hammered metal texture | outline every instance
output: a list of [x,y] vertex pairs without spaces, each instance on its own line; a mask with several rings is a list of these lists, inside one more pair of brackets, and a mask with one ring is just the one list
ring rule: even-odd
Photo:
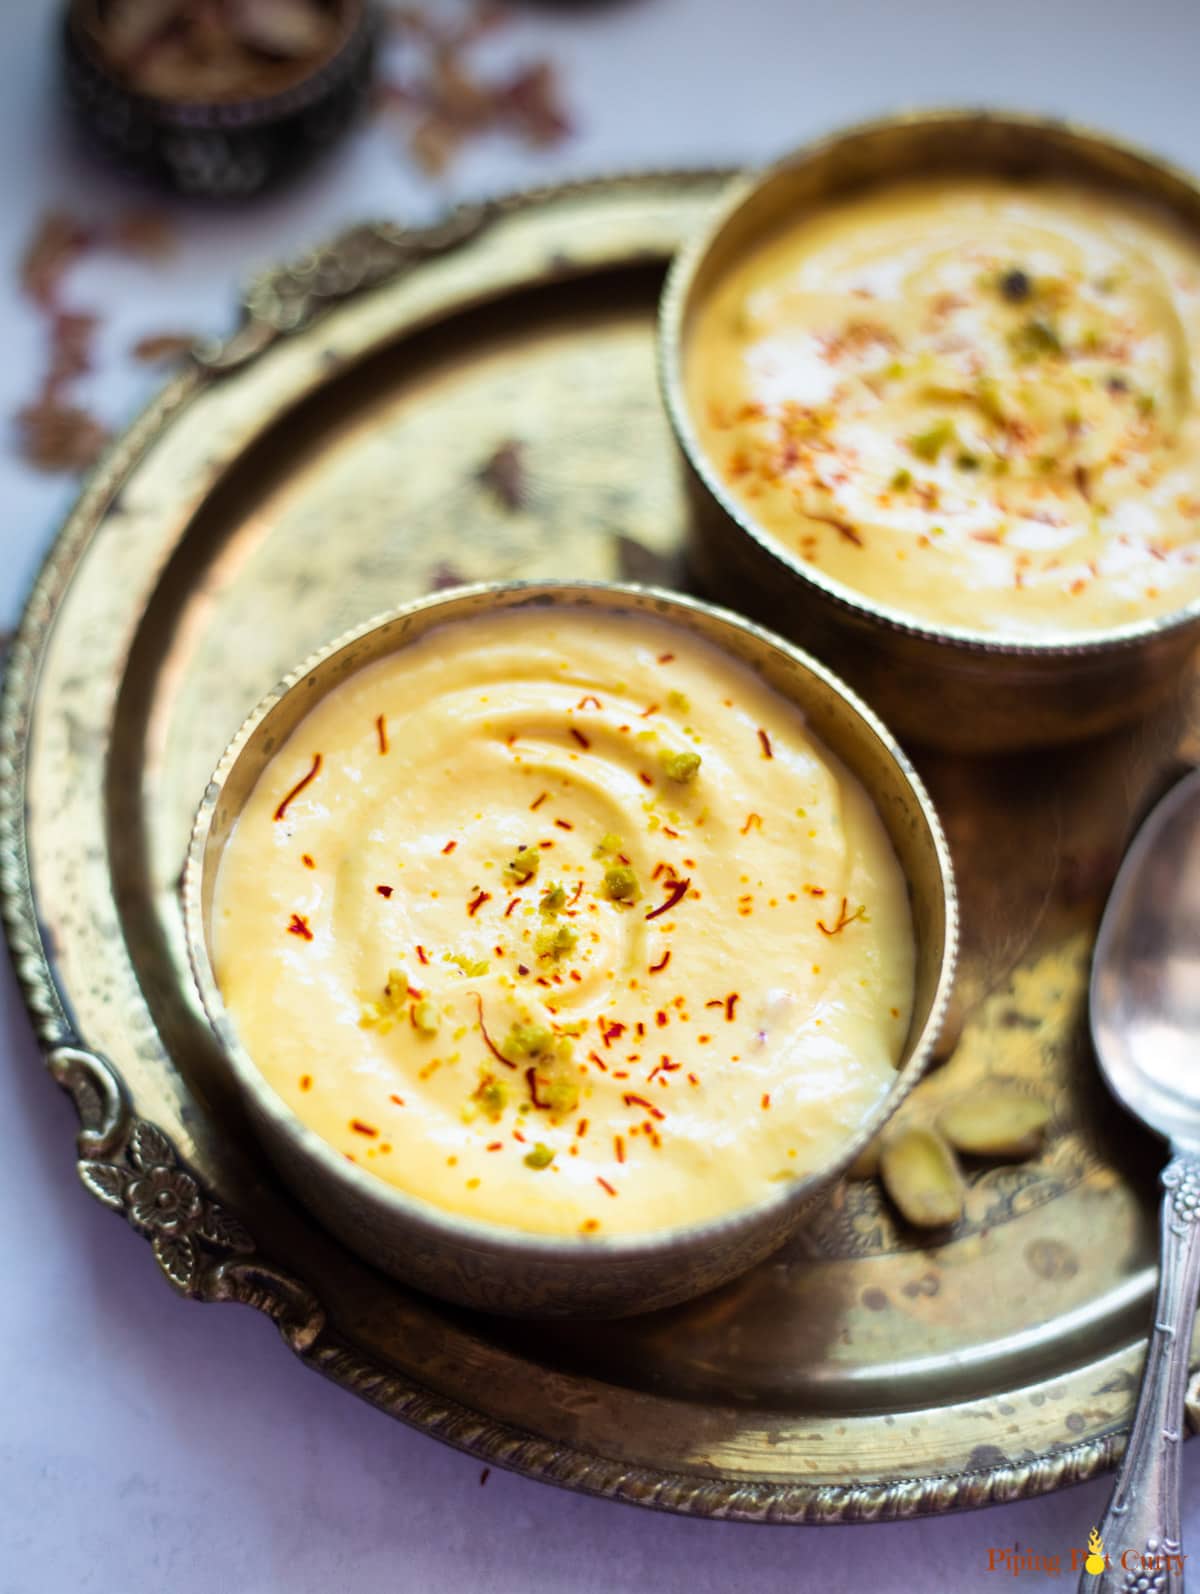
[[[963,922],[954,1055],[923,1089],[951,1094],[978,1078],[1008,1079],[1052,1103],[1051,1134],[1037,1163],[971,1170],[964,1224],[939,1246],[897,1227],[872,1183],[840,1184],[797,1242],[753,1273],[699,1302],[617,1326],[512,1324],[440,1306],[392,1283],[349,1255],[287,1197],[267,1166],[224,1079],[188,980],[177,889],[193,809],[224,746],[250,707],[313,648],[393,602],[462,579],[621,577],[679,584],[688,511],[654,381],[654,307],[667,257],[713,203],[715,178],[662,176],[587,185],[470,213],[435,248],[390,229],[369,229],[370,269],[355,243],[257,290],[256,317],[177,378],[102,462],[48,558],[11,654],[0,739],[0,879],[13,958],[52,1071],[78,1103],[83,1177],[150,1240],[172,1284],[197,1298],[242,1300],[271,1314],[305,1361],[386,1410],[492,1462],[593,1493],[694,1514],[787,1522],[870,1521],[1016,1498],[1080,1480],[1113,1463],[1129,1421],[1153,1287],[1156,1148],[1114,1112],[1093,1075],[1084,1020],[1086,965],[1100,905],[1134,822],[1181,765],[1200,756],[1196,697],[1190,686],[1125,732],[1060,753],[980,761],[921,759],[957,860]],[[508,442],[520,443],[520,493],[498,491],[488,462]]]

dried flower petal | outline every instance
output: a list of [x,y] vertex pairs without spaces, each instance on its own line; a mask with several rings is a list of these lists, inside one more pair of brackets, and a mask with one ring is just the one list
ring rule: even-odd
[[107,442],[108,434],[104,427],[82,408],[57,402],[54,398],[44,397],[19,410],[15,418],[18,431],[18,447],[22,458],[37,468],[47,472],[80,472],[93,464]]
[[142,210],[126,212],[118,217],[112,227],[111,240],[114,247],[123,252],[146,259],[159,260],[173,253],[175,246],[175,230],[169,218],[161,212]]
[[27,246],[20,265],[20,282],[23,292],[36,303],[48,307],[54,303],[61,278],[66,270],[95,240],[91,229],[65,212],[49,211],[41,217]]

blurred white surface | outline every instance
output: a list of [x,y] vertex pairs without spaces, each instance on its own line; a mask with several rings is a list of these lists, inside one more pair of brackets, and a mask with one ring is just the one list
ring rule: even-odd
[[[565,1494],[495,1470],[480,1489],[480,1465],[394,1424],[301,1368],[256,1313],[180,1302],[161,1281],[146,1244],[86,1195],[73,1176],[73,1111],[42,1071],[10,973],[0,975],[0,1107],[7,1129],[0,1171],[0,1254],[6,1267],[0,1323],[0,1594],[141,1591],[315,1594],[349,1585],[359,1594],[618,1594],[652,1587],[656,1594],[789,1594],[798,1589],[946,1594],[1073,1587],[1068,1557],[1103,1511],[1108,1479],[1046,1499],[938,1521],[822,1530],[774,1529],[668,1518]],[[134,413],[156,384],[123,353],[142,333],[225,329],[244,276],[365,215],[424,220],[448,201],[573,175],[642,167],[757,161],[839,123],[911,104],[992,104],[1076,116],[1200,168],[1195,72],[1200,53],[1200,8],[1191,0],[1011,0],[985,6],[966,0],[839,0],[616,0],[552,4],[516,6],[518,21],[486,46],[501,59],[549,55],[558,63],[577,134],[545,154],[499,140],[472,146],[441,185],[416,175],[387,126],[372,125],[299,186],[248,211],[171,209],[181,239],[177,258],[154,267],[104,256],[84,261],[70,277],[70,305],[103,314],[99,362],[81,394],[113,426]],[[0,0],[0,349],[0,410],[6,418],[32,395],[44,357],[42,328],[16,290],[16,263],[37,213],[53,204],[95,218],[130,205],[129,191],[86,158],[59,120],[54,79],[56,8],[45,0]],[[66,478],[39,477],[18,462],[9,437],[0,448],[0,629],[13,623],[33,572],[75,490]],[[1184,1450],[1186,1540],[1200,1565],[1200,1448]],[[990,1551],[1016,1547],[1024,1557],[1062,1557],[1063,1571],[989,1569]]]

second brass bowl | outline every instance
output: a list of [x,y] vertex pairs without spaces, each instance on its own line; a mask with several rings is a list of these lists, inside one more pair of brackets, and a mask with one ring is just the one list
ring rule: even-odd
[[[267,1151],[299,1198],[344,1242],[379,1267],[432,1293],[479,1309],[528,1316],[576,1315],[615,1316],[662,1307],[702,1293],[750,1268],[784,1242],[917,1082],[933,1051],[950,992],[957,939],[956,900],[948,851],[935,811],[916,774],[885,728],[826,669],[795,648],[731,614],[658,589],[579,583],[519,583],[464,588],[416,601],[335,641],[304,664],[257,707],[231,744],[201,799],[184,877],[184,906],[189,954],[201,1000],[251,1120]],[[210,956],[214,886],[222,852],[247,799],[268,762],[317,701],[361,669],[450,621],[503,610],[524,610],[535,624],[539,611],[563,606],[653,617],[682,627],[747,665],[803,711],[815,734],[858,778],[878,809],[908,883],[917,951],[913,1015],[893,1087],[831,1160],[760,1203],[707,1222],[631,1237],[548,1237],[476,1222],[447,1212],[349,1162],[297,1117],[270,1085],[243,1047],[221,997]]]
[[1200,188],[1189,175],[1108,138],[1053,121],[984,111],[948,111],[889,118],[846,131],[800,150],[765,171],[735,180],[710,225],[678,254],[663,293],[660,318],[660,373],[665,404],[684,461],[692,504],[691,557],[697,579],[708,597],[738,605],[825,659],[906,739],[959,752],[991,752],[1064,742],[1100,733],[1137,716],[1179,681],[1200,640],[1200,600],[1165,616],[1063,639],[1013,641],[961,627],[933,625],[875,601],[802,560],[763,527],[727,487],[706,454],[690,415],[684,379],[689,333],[696,311],[730,267],[786,222],[866,188],[915,177],[957,174],[1066,180],[1155,203],[1200,238]]

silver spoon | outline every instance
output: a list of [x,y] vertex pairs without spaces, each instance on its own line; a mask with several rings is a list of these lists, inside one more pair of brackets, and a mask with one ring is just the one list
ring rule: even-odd
[[1184,1585],[1179,1503],[1180,1455],[1190,1345],[1200,1277],[1200,1038],[1200,768],[1176,785],[1143,823],[1121,867],[1104,914],[1095,950],[1090,991],[1091,1028],[1100,1067],[1111,1091],[1124,1107],[1170,1141],[1171,1157],[1161,1177],[1164,1191],[1160,1220],[1160,1271],[1153,1328],[1128,1447],[1099,1533],[1110,1560],[1106,1571],[1081,1575],[1080,1594],[1105,1594],[1146,1589],[1154,1594],[1182,1594]]

